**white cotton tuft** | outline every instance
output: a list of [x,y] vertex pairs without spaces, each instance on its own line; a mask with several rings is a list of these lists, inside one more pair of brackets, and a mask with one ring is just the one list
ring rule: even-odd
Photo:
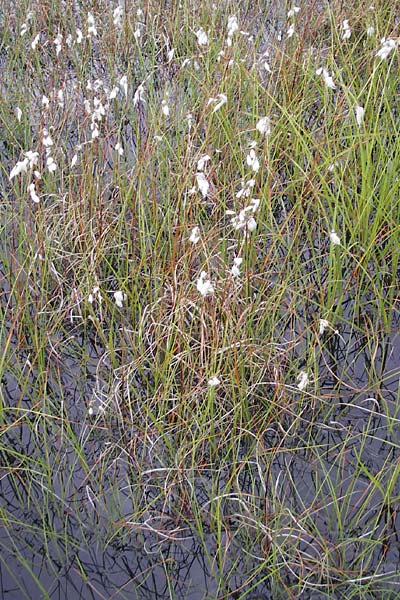
[[206,272],[202,271],[196,283],[196,286],[199,293],[204,297],[211,295],[214,293],[214,289],[212,284]]
[[206,198],[209,190],[210,185],[204,174],[205,173],[200,172],[196,174],[196,180],[198,188],[204,198]]

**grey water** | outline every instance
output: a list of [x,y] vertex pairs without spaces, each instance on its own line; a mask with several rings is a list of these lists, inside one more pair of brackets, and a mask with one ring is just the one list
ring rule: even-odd
[[[96,379],[96,350],[92,348],[87,352],[90,359],[84,377],[72,360],[66,365],[62,382],[64,398],[70,405],[70,418],[81,447],[92,456],[93,474],[87,474],[77,462],[73,449],[63,444],[56,429],[38,423],[36,438],[29,427],[17,423],[3,432],[0,456],[0,506],[2,513],[0,532],[0,589],[3,600],[26,598],[76,599],[182,599],[195,600],[216,598],[285,599],[284,587],[277,589],[270,576],[268,564],[260,564],[262,540],[254,538],[253,557],[242,550],[249,547],[248,539],[242,541],[243,529],[235,521],[243,510],[238,502],[227,494],[228,468],[221,468],[220,488],[227,496],[220,508],[231,526],[224,561],[226,579],[221,590],[214,532],[205,528],[202,540],[188,519],[177,527],[172,507],[161,506],[158,495],[164,484],[162,446],[151,457],[144,441],[135,440],[135,449],[110,458],[108,475],[102,477],[109,487],[101,492],[95,489],[96,457],[106,450],[105,440],[114,437],[111,431],[94,433],[87,425],[87,407]],[[328,421],[316,419],[309,432],[305,413],[305,427],[282,440],[282,432],[278,425],[265,432],[264,448],[275,448],[273,461],[260,473],[261,458],[257,466],[245,444],[242,451],[243,468],[238,479],[241,495],[249,497],[261,512],[272,481],[288,509],[288,532],[293,525],[292,516],[310,508],[310,520],[332,545],[332,554],[347,537],[345,560],[356,568],[383,576],[386,593],[400,594],[400,513],[398,505],[400,478],[393,475],[400,460],[399,356],[400,352],[400,334],[383,337],[372,358],[367,348],[354,343],[354,354],[341,355],[344,349],[339,341],[336,348],[337,364],[327,371],[323,392],[334,406]],[[46,436],[47,442],[60,447],[59,464],[54,466],[51,494],[46,489],[48,482],[33,478],[27,488],[22,474],[11,478],[13,470],[18,471],[18,455],[32,457],[32,470],[41,451],[40,436]],[[143,487],[148,510],[143,514],[142,523],[150,523],[152,527],[141,527],[139,523],[129,525],[130,515],[134,513],[134,465],[139,456],[144,470],[149,467]],[[196,473],[192,479],[199,505],[206,507],[215,493],[206,469]],[[385,506],[377,489],[372,486],[362,464],[372,473],[379,474],[386,470],[386,485],[392,485],[393,504]],[[366,565],[362,566],[363,535],[372,530],[377,539],[386,538],[387,544],[377,544]],[[379,376],[379,402],[369,388],[366,365],[373,359]],[[2,387],[9,406],[20,395],[18,384],[11,375]],[[333,495],[331,486],[335,487],[337,498],[347,505],[342,524],[338,524],[334,505],[325,500]],[[312,560],[318,560],[319,550],[306,532],[300,549]],[[362,393],[346,388],[333,390],[332,371],[336,377],[353,382]],[[312,435],[315,459],[305,447]],[[248,573],[257,573],[258,584],[248,583]],[[295,578],[289,569],[286,573],[286,584],[290,586]],[[322,582],[312,597],[324,598]],[[134,430],[124,443],[134,445]],[[348,583],[343,585],[343,599],[350,590]],[[123,526],[112,520],[113,511]],[[58,395],[55,381],[51,394]],[[179,503],[179,492],[172,502]],[[363,500],[369,494],[367,505]]]

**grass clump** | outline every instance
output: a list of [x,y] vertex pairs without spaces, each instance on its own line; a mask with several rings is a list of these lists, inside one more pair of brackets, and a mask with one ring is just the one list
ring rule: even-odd
[[[26,598],[34,592],[45,598],[60,592],[119,598],[256,598],[378,598],[398,594],[399,410],[399,203],[398,25],[394,9],[358,1],[349,15],[339,2],[299,7],[241,1],[213,3],[144,2],[130,6],[101,2],[10,3],[1,0],[1,213],[0,274],[2,282],[0,330],[2,343],[0,412],[1,494],[1,570]],[[19,565],[22,575],[14,580],[9,564]]]

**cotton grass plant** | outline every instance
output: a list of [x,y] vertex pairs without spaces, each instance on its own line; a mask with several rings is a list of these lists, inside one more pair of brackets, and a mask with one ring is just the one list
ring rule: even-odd
[[[289,5],[242,2],[168,3],[10,3],[2,0],[0,140],[1,238],[1,482],[1,569],[11,577],[14,560],[45,599],[66,582],[70,568],[81,587],[109,597],[154,597],[152,574],[162,572],[163,598],[189,597],[193,573],[189,570],[182,588],[171,556],[202,555],[204,598],[255,597],[377,598],[399,594],[397,544],[399,388],[399,203],[398,20],[393,9],[359,1],[348,13],[339,2]],[[103,559],[111,552],[117,562],[129,551],[144,558],[121,585],[111,580],[100,585],[85,560],[95,546]],[[16,580],[22,595],[32,593]],[[41,566],[32,556],[43,555]]]

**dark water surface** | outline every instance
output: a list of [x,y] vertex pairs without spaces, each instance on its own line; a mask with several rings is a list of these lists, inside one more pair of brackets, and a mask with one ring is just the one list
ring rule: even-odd
[[[234,486],[229,483],[229,463],[220,466],[218,489],[213,488],[214,475],[205,468],[193,468],[189,478],[205,521],[201,540],[192,514],[173,510],[182,501],[178,484],[168,505],[162,492],[168,484],[161,440],[144,441],[133,429],[124,441],[127,446],[100,464],[95,458],[104,455],[112,438],[121,434],[91,427],[86,405],[95,376],[96,352],[91,348],[85,377],[73,377],[79,368],[70,361],[63,378],[64,402],[69,398],[71,427],[92,471],[83,469],[72,446],[60,437],[59,427],[39,422],[32,429],[22,419],[2,435],[0,498],[2,510],[0,578],[1,596],[5,600],[25,598],[80,599],[227,598],[286,598],[284,584],[291,585],[298,575],[298,566],[285,569],[282,555],[282,588],[274,586],[265,558],[267,533],[274,531],[273,506],[266,507],[267,497],[271,503],[271,484],[287,509],[287,523],[280,521],[277,541],[283,551],[296,532],[298,550],[311,564],[304,566],[303,579],[326,552],[327,543],[332,566],[350,565],[354,572],[354,583],[338,583],[334,598],[345,598],[358,583],[359,575],[376,578],[377,593],[400,594],[400,477],[399,334],[383,337],[374,351],[376,380],[370,382],[370,354],[367,346],[354,340],[354,352],[341,357],[341,341],[336,346],[337,363],[327,370],[323,393],[330,403],[329,420],[314,418],[310,430],[304,413],[304,428],[282,438],[282,426],[270,427],[263,440],[264,456],[257,446],[238,449],[243,462]],[[227,573],[222,590],[218,574],[220,556],[216,555],[216,533],[206,522],[213,500],[221,495],[220,511],[228,526],[220,536],[226,543],[222,570]],[[38,462],[44,436],[53,449],[51,489]],[[248,499],[255,514],[265,511],[265,532],[253,529],[242,498]],[[324,583],[311,577],[305,598],[325,598]],[[24,477],[24,468],[19,469],[19,456],[30,457],[33,472],[37,464],[38,476]],[[18,395],[18,386],[11,376],[4,384],[9,406]],[[384,503],[379,486],[374,485],[370,475],[377,478],[383,490],[391,488],[390,502]],[[341,390],[334,385],[332,372],[344,382]],[[136,460],[144,471],[139,479],[135,471]],[[140,513],[142,517],[133,523],[131,515]],[[274,451],[272,460],[265,449]],[[371,539],[380,540],[370,548]],[[101,479],[102,489],[95,489]]]

